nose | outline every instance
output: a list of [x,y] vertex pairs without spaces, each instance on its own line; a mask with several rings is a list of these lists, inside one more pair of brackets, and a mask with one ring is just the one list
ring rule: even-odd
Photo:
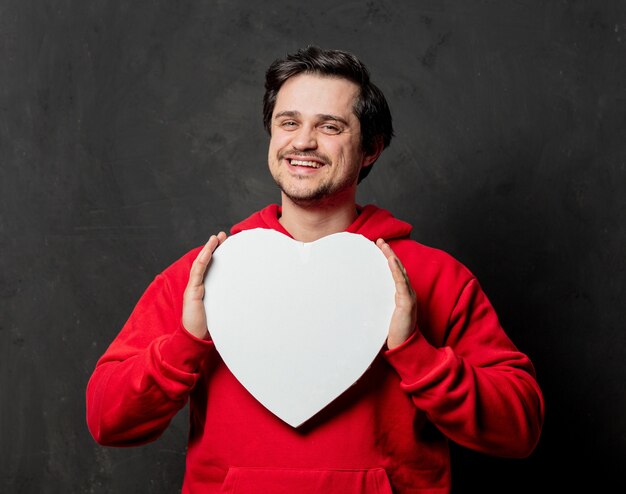
[[292,144],[295,149],[300,150],[306,150],[313,149],[317,148],[317,145],[315,129],[307,125],[302,125],[296,132],[293,138]]

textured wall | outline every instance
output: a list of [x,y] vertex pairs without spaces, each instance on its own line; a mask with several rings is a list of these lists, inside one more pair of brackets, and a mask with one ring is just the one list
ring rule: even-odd
[[113,449],[97,447],[87,432],[84,417],[84,389],[91,370],[154,275],[189,249],[279,196],[266,170],[266,138],[260,121],[264,69],[276,58],[308,43],[354,51],[369,65],[375,81],[386,92],[395,118],[396,138],[360,189],[360,203],[375,202],[415,225],[415,239],[450,252],[475,272],[496,308],[509,335],[534,360],[547,402],[546,426],[538,450],[527,460],[496,459],[453,448],[455,493],[530,492],[542,484],[564,493],[577,487],[601,493],[603,482],[624,486],[621,470],[626,462],[626,338],[624,333],[626,156],[626,1],[436,0],[339,2],[286,2],[208,1],[0,0],[0,491],[9,493],[177,492],[181,482],[186,434],[186,413],[180,413],[161,440],[141,448]]

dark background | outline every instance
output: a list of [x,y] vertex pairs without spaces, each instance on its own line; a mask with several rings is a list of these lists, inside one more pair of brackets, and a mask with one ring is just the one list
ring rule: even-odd
[[416,240],[451,252],[477,275],[513,341],[533,359],[546,400],[546,422],[540,445],[527,460],[496,459],[453,447],[454,493],[539,492],[624,492],[626,457],[625,217],[626,167],[626,1],[437,0],[337,2],[118,0],[0,0],[0,491],[10,493],[172,493],[181,486],[187,430],[186,410],[157,443],[133,449],[102,448],[93,442],[84,423],[84,388],[95,363],[122,326],[142,292],[156,274],[188,250],[280,196],[266,171],[267,138],[260,123],[264,70],[274,59],[309,43],[353,51],[362,58],[389,99],[397,136],[360,189],[360,203],[374,202],[413,224]]

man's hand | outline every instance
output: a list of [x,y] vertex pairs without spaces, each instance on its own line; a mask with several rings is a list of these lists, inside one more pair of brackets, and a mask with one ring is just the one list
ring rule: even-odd
[[206,315],[203,301],[204,293],[204,278],[213,253],[218,246],[228,237],[223,231],[216,235],[211,236],[194,261],[190,270],[189,280],[183,296],[183,308],[182,323],[185,329],[194,336],[201,339],[206,338],[208,334]]
[[387,341],[387,347],[391,349],[396,347],[403,343],[415,330],[417,319],[417,311],[416,296],[404,267],[391,248],[383,239],[377,239],[376,244],[386,257],[395,283],[396,292],[395,295],[395,308],[391,319]]

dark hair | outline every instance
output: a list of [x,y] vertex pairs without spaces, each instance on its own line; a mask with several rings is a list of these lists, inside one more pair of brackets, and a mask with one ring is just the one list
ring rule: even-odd
[[[265,92],[263,100],[263,119],[266,130],[271,134],[271,120],[278,92],[286,80],[301,73],[311,73],[326,76],[345,78],[357,84],[361,90],[354,106],[354,112],[359,120],[361,128],[361,141],[363,150],[368,153],[374,150],[377,140],[382,140],[384,149],[389,145],[393,136],[392,117],[386,100],[381,90],[371,82],[368,69],[358,58],[348,52],[336,50],[324,50],[316,46],[309,46],[281,59],[277,59],[271,64],[266,73],[265,84]],[[368,166],[362,169],[359,178],[359,182],[368,174],[372,167]]]

